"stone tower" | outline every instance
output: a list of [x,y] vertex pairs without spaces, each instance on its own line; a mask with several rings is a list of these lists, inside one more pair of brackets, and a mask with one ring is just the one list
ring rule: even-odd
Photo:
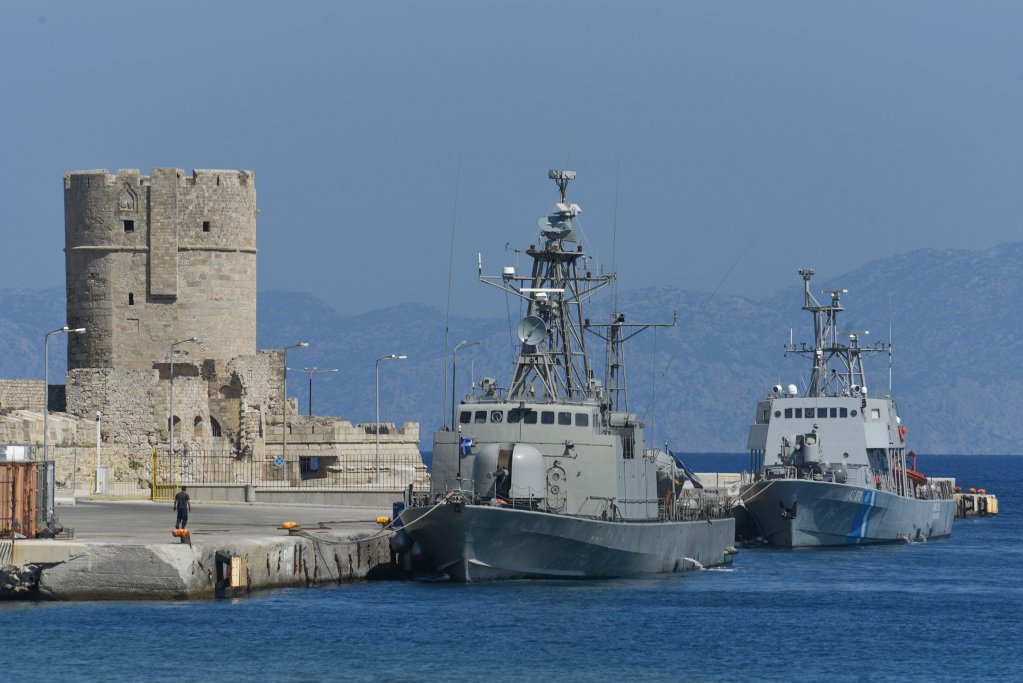
[[256,193],[252,171],[194,170],[191,176],[176,168],[157,168],[145,177],[136,169],[119,170],[115,176],[104,170],[76,171],[64,175],[67,317],[69,326],[87,328],[87,335],[68,335],[68,370],[83,368],[153,369],[154,363],[166,358],[171,343],[196,336],[204,341],[201,348],[189,348],[192,355],[217,361],[256,355]]

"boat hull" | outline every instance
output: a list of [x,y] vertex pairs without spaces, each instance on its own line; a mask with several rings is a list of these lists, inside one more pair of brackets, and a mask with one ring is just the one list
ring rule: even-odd
[[775,479],[756,482],[743,492],[735,516],[752,518],[763,541],[774,546],[791,547],[828,546],[906,541],[920,541],[950,536],[955,509],[953,500],[930,500],[909,498],[870,488],[810,480]]
[[459,582],[499,579],[530,578],[608,578],[643,574],[676,572],[729,563],[734,552],[734,520],[729,518],[689,522],[613,522],[485,505],[441,503],[433,506],[411,507],[402,512],[401,518],[407,532],[440,571]]

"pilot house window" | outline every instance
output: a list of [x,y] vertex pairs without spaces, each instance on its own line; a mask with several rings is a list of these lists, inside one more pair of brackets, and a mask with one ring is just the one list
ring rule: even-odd
[[459,415],[459,422],[462,424],[468,424],[471,419],[471,411],[461,411]]
[[541,414],[541,423],[544,424],[550,425],[554,424],[555,420],[555,415],[553,411],[543,411]]

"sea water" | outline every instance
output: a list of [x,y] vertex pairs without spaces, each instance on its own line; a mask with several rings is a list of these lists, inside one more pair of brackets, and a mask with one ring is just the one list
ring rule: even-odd
[[[0,603],[0,681],[264,680],[425,681],[445,680],[613,681],[846,681],[1023,680],[1022,456],[930,456],[919,465],[926,473],[956,477],[961,485],[983,487],[999,496],[1001,513],[997,518],[956,520],[952,538],[931,543],[793,550],[741,548],[731,568],[634,579],[590,581],[511,581],[466,585],[433,582],[363,583],[325,588],[275,590],[240,599],[169,602]],[[687,458],[694,471],[737,471],[744,465],[744,456],[702,455]]]

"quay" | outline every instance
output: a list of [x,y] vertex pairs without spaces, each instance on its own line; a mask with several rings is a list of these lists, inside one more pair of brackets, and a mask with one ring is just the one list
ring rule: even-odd
[[969,517],[986,517],[998,515],[998,498],[993,494],[987,493],[985,489],[977,489],[970,487],[964,492],[957,486],[953,495],[956,503],[956,517],[964,518]]
[[[173,536],[174,514],[168,501],[89,501],[79,499],[75,504],[56,508],[61,525],[74,533],[71,538],[0,540],[0,599],[47,599],[60,600],[209,598],[242,594],[254,590],[351,582],[388,574],[392,570],[389,540],[392,532],[375,519],[390,516],[392,510],[374,507],[193,502],[189,523],[189,543]],[[281,528],[286,520],[299,524],[293,529]]]

